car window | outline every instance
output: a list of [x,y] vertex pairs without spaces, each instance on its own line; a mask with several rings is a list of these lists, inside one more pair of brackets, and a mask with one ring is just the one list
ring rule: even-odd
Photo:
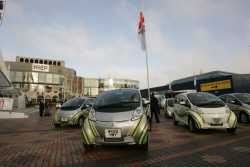
[[225,106],[224,102],[218,97],[214,95],[209,93],[204,93],[200,92],[198,93],[189,93],[187,96],[192,104],[199,107],[203,107],[208,108],[213,107],[211,108],[217,107],[221,107]]
[[139,92],[137,90],[129,89],[120,89],[116,90],[105,92],[96,99],[94,106],[95,109],[102,112],[118,112],[131,110],[135,109],[140,106],[141,102],[141,100]]
[[250,94],[244,93],[240,93],[242,94],[235,94],[236,97],[241,101],[246,104],[250,104]]
[[225,102],[226,102],[226,98],[227,96],[225,94],[224,96],[220,96],[220,99]]
[[85,101],[85,99],[81,98],[77,98],[79,97],[75,98],[69,100],[62,105],[61,109],[64,110],[75,110],[81,107]]

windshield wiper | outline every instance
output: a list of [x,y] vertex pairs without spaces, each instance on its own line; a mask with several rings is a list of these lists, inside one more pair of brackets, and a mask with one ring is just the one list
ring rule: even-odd
[[130,101],[121,101],[117,103],[114,103],[103,105],[98,106],[98,105],[93,108],[98,109],[105,108],[116,107],[127,107],[131,108],[133,106],[129,106],[126,104],[133,103],[138,103],[140,102]]

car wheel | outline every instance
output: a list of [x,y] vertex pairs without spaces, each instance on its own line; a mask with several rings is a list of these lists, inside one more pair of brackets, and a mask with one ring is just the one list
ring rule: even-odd
[[86,152],[87,151],[91,151],[93,149],[93,145],[88,144],[84,144],[83,142],[83,146]]
[[195,122],[192,118],[190,118],[188,123],[189,131],[193,133],[196,132],[197,132],[197,128]]
[[81,127],[83,126],[84,122],[84,118],[82,117],[80,117],[78,121],[78,127],[82,128]]
[[165,117],[165,118],[169,118],[168,112],[165,110],[165,115],[164,113]]
[[233,134],[235,133],[237,128],[228,128],[227,131],[228,133]]
[[248,115],[244,112],[241,112],[240,115],[240,122],[243,123],[248,123],[249,121]]
[[176,119],[174,113],[173,116],[173,123],[176,127],[178,125],[178,121]]
[[60,128],[62,126],[59,124],[54,124],[55,129],[56,128]]

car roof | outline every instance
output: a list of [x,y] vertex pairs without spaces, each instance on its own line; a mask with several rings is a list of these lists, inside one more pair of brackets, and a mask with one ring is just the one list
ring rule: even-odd
[[176,96],[181,95],[187,96],[189,94],[212,94],[208,92],[186,92],[184,93],[179,94]]
[[233,96],[239,94],[250,94],[248,93],[230,93],[226,94],[220,95],[220,97],[228,95],[232,95]]

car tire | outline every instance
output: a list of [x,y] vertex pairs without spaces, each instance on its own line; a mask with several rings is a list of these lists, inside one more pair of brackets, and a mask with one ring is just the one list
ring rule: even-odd
[[83,142],[83,146],[86,152],[87,151],[91,151],[93,149],[93,145],[88,144],[84,144]]
[[233,134],[235,133],[237,128],[228,128],[227,131],[228,133]]
[[54,124],[55,129],[56,128],[60,128],[62,126],[59,124]]
[[240,112],[240,117],[239,115],[240,119],[239,119],[241,123],[249,123],[249,119],[248,115],[244,112]]
[[176,127],[178,125],[178,121],[176,119],[174,113],[173,116],[173,123]]
[[165,112],[164,116],[165,114],[165,118],[167,118],[168,120],[169,116],[167,110],[164,110]]
[[81,128],[84,124],[84,118],[82,117],[80,117],[78,121],[78,127]]
[[197,129],[195,121],[191,118],[190,118],[188,122],[189,131],[193,133],[197,132]]

